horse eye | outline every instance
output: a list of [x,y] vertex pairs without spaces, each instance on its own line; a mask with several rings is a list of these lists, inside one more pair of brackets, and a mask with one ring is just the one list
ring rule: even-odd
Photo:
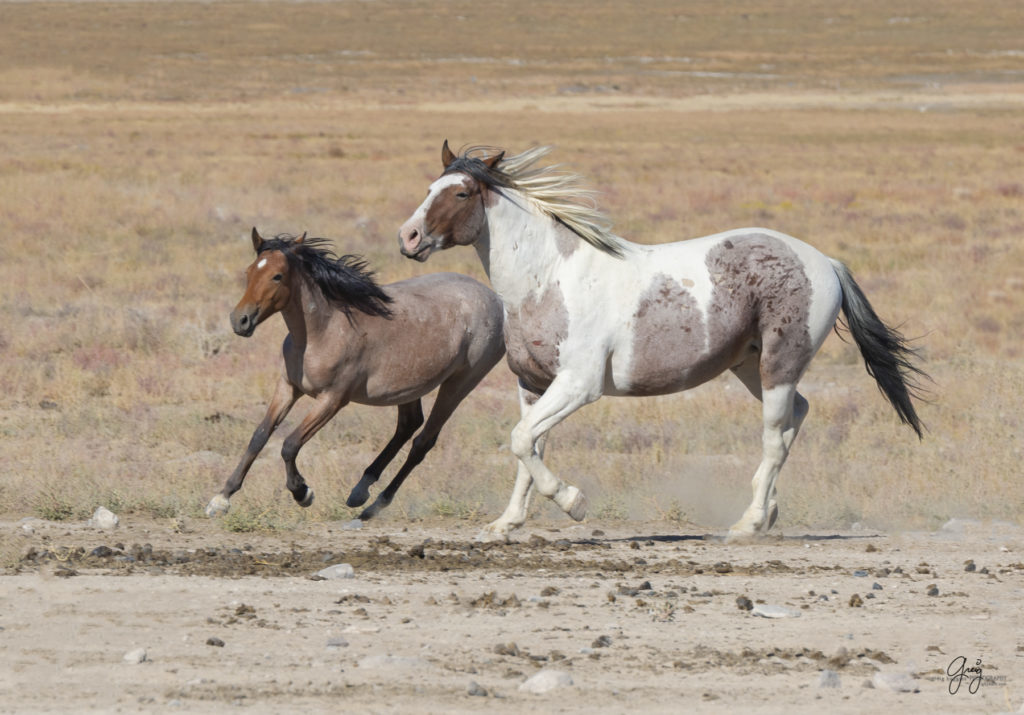
[[272,280],[275,282],[280,282],[283,278],[282,274],[277,274],[273,276]]
[[456,197],[460,199],[465,199],[469,198],[469,194],[466,192],[463,191],[456,193]]

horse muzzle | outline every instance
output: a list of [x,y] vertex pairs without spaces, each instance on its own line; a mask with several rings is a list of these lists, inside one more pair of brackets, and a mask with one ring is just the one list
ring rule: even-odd
[[243,309],[236,308],[230,315],[231,324],[233,329],[236,334],[242,337],[251,337],[258,323],[259,306]]
[[434,248],[434,240],[426,236],[419,229],[408,227],[403,227],[399,232],[399,242],[400,252],[405,256],[421,262],[425,262]]

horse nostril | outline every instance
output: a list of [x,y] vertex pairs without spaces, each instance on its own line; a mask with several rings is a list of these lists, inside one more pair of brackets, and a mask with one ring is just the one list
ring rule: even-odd
[[239,324],[240,322],[240,326],[244,328],[248,326],[249,322],[249,317],[245,315],[243,315],[240,319]]
[[415,248],[419,241],[419,234],[418,230],[414,228],[408,233],[406,237],[406,241],[407,245],[411,248]]

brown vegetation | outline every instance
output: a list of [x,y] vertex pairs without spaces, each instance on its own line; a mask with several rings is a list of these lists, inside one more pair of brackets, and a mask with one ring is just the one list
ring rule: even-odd
[[[664,242],[745,225],[764,225],[797,235],[850,265],[881,315],[918,340],[935,383],[922,416],[930,431],[920,445],[881,400],[852,346],[830,338],[804,382],[812,411],[780,481],[781,526],[934,525],[954,515],[1019,520],[1024,378],[1024,139],[1024,71],[1016,2],[903,4],[895,17],[890,4],[679,3],[593,3],[580,1],[511,6],[507,3],[16,3],[4,5],[0,75],[0,513],[80,519],[98,504],[155,517],[197,516],[240,456],[274,383],[283,324],[275,318],[247,342],[231,335],[226,315],[240,294],[250,227],[334,237],[343,252],[362,253],[386,282],[432,269],[482,274],[473,251],[447,251],[425,267],[399,257],[394,234],[440,169],[440,142],[496,144],[517,151],[535,144],[556,144],[555,160],[587,176],[621,235],[643,242]],[[757,405],[727,376],[689,394],[646,400],[601,400],[554,431],[548,464],[591,495],[592,519],[667,518],[724,527],[743,509],[759,453]],[[502,509],[515,468],[505,444],[517,413],[513,377],[500,365],[454,416],[435,449],[383,519],[434,514],[488,520]],[[284,490],[278,440],[271,442],[223,524],[230,529],[280,528],[306,520],[351,518],[343,497],[393,429],[392,410],[347,407],[303,452],[299,461],[319,500],[301,512]]]

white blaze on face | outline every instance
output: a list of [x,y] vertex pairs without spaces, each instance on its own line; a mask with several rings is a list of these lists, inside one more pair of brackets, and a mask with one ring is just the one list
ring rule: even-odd
[[461,174],[457,173],[443,176],[432,183],[429,189],[427,197],[414,214],[412,218],[417,219],[421,222],[425,220],[427,211],[439,194],[445,189],[451,186],[464,186],[465,182],[465,176]]
[[262,269],[266,264],[268,259],[264,258],[257,263],[257,267],[258,269]]

